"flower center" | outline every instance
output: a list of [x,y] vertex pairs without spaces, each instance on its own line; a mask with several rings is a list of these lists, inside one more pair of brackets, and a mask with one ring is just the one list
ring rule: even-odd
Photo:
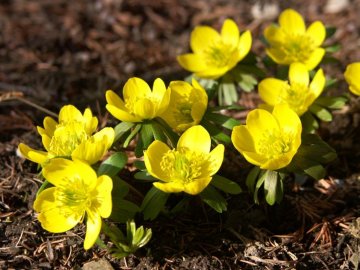
[[56,187],[55,195],[55,201],[59,203],[59,207],[61,207],[61,210],[64,216],[67,217],[74,215],[77,217],[83,217],[86,210],[91,207],[92,200],[89,194],[88,186],[84,184],[84,180],[79,177],[72,178],[66,178],[66,185],[64,184]]
[[50,143],[50,151],[53,155],[58,156],[63,156],[67,157],[71,155],[73,151],[78,145],[87,140],[89,136],[86,132],[84,127],[84,123],[77,121],[70,121],[65,123],[61,123],[57,125]]
[[232,45],[226,44],[221,41],[219,41],[219,42],[208,48],[204,51],[206,64],[210,66],[214,66],[218,68],[220,68],[228,65],[232,56],[234,49]]
[[289,104],[290,108],[294,110],[298,115],[302,115],[307,109],[307,104],[305,104],[305,99],[306,101],[308,94],[309,96],[309,90],[307,86],[307,85],[299,83],[293,83],[290,85],[286,85],[283,90],[278,97],[278,103],[282,103],[284,102],[288,104]]
[[262,155],[266,157],[268,159],[272,159],[277,158],[282,155],[290,151],[291,150],[291,146],[292,136],[289,134],[282,134],[272,131],[267,131],[262,134],[262,138],[259,140],[258,145],[258,152]]
[[208,156],[203,153],[194,152],[187,148],[181,148],[177,149],[169,150],[163,157],[160,164],[162,170],[168,172],[169,176],[170,176],[172,181],[177,181],[185,184],[189,183],[193,181],[197,178],[201,176],[203,168],[205,167],[208,162]]
[[283,49],[286,55],[286,57],[289,63],[296,62],[303,62],[308,59],[315,49],[316,48],[313,41],[310,36],[304,35],[298,35],[288,34],[287,37],[287,42],[283,43]]

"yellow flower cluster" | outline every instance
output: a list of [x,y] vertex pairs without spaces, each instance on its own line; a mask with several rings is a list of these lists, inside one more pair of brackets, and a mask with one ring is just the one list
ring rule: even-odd
[[[82,113],[72,105],[62,106],[57,120],[46,116],[41,127],[36,127],[46,151],[38,150],[20,142],[18,149],[22,156],[41,165],[43,176],[51,186],[39,193],[34,203],[42,227],[51,232],[65,232],[86,219],[86,234],[83,247],[88,250],[95,242],[100,232],[103,218],[109,217],[112,211],[112,178],[94,170],[116,140],[124,134],[131,133],[125,141],[138,138],[141,151],[134,151],[139,157],[143,154],[146,171],[157,180],[153,184],[157,192],[174,193],[184,192],[191,195],[206,193],[208,186],[218,179],[216,175],[223,163],[225,148],[214,135],[220,133],[222,126],[233,130],[223,135],[248,162],[275,175],[293,161],[302,143],[303,126],[300,117],[313,108],[325,88],[326,78],[322,69],[311,71],[321,62],[326,50],[321,47],[326,35],[324,24],[318,21],[313,23],[307,28],[301,15],[291,8],[280,13],[279,22],[266,28],[264,34],[268,46],[265,52],[277,64],[288,65],[288,81],[277,78],[265,78],[258,85],[259,95],[265,103],[248,113],[245,125],[216,113],[224,107],[209,108],[208,92],[201,84],[204,80],[191,79],[191,83],[186,81],[171,81],[167,87],[161,78],[154,79],[152,87],[141,78],[134,77],[127,80],[120,95],[111,90],[106,91],[106,108],[111,115],[122,122],[129,127],[120,136],[117,128],[106,127],[98,131],[98,120],[88,108]],[[178,56],[177,60],[182,67],[194,73],[195,77],[214,80],[233,75],[242,66],[238,63],[247,56],[251,48],[252,40],[250,30],[241,33],[233,20],[227,19],[223,24],[220,33],[208,26],[198,26],[191,33],[190,45],[192,52]],[[360,96],[360,61],[349,65],[344,74],[352,93]],[[225,180],[220,180],[215,184],[229,190]],[[212,125],[218,119],[221,125]],[[214,84],[221,84],[221,79]],[[249,77],[242,76],[243,80]]]

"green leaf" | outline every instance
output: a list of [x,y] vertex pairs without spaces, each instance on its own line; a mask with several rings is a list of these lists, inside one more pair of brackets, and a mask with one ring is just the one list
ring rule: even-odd
[[48,181],[47,182],[46,178],[38,190],[36,194],[36,197],[44,190],[49,187],[53,185]]
[[311,113],[307,111],[302,115],[300,119],[301,119],[302,125],[303,127],[303,131],[302,129],[303,134],[310,133],[312,133],[319,128],[319,125],[317,120]]
[[259,167],[256,166],[251,169],[251,170],[248,174],[246,180],[246,184],[248,188],[251,193],[254,193],[255,189],[255,184],[261,170]]
[[207,112],[204,116],[208,121],[212,121],[223,126],[225,128],[232,130],[234,126],[236,126],[240,125],[240,121],[233,119],[232,117],[217,113],[213,113]]
[[321,120],[326,122],[330,122],[332,119],[332,115],[329,111],[322,107],[314,103],[314,104],[311,105],[309,109],[314,115]]
[[114,129],[115,133],[115,137],[114,142],[117,141],[127,132],[135,125],[134,123],[126,122],[122,122],[117,125],[116,125]]
[[325,47],[325,51],[329,53],[333,53],[337,52],[341,49],[341,45],[339,44],[334,44],[334,45],[327,47]]
[[237,81],[240,88],[246,92],[250,92],[254,89],[258,82],[254,76],[250,74],[240,73],[240,79],[241,80]]
[[326,39],[330,38],[331,37],[335,34],[336,30],[337,30],[336,27],[328,26],[326,28]]
[[314,103],[326,108],[331,109],[341,109],[345,105],[348,100],[347,98],[343,96],[338,96],[340,97],[320,97],[317,99],[316,99]]
[[102,162],[97,171],[98,176],[103,175],[107,175],[111,177],[115,176],[116,175],[123,169],[126,164],[128,159],[126,154],[122,152],[116,152],[104,161]]
[[276,195],[277,195],[278,187],[277,188],[279,179],[278,172],[274,171],[267,170],[265,173],[266,176],[265,177],[264,185],[265,197],[266,200],[269,205],[273,205],[277,200]]
[[125,148],[129,145],[130,141],[134,138],[139,131],[140,131],[142,124],[136,124],[135,128],[134,128],[126,139],[123,145],[124,149]]
[[167,138],[163,131],[162,130],[161,126],[156,122],[154,120],[151,126],[153,135],[155,139],[155,140],[159,140],[165,143],[167,143]]
[[215,188],[210,185],[209,185],[199,194],[203,201],[216,211],[216,212],[221,213],[227,210],[227,203],[225,199]]
[[238,100],[238,95],[236,89],[236,88],[233,82],[221,82],[220,86],[219,87],[219,98],[221,95],[222,99],[221,100],[222,102],[220,103],[220,98],[219,101],[220,105],[230,105],[237,102]]
[[200,124],[208,131],[210,135],[214,140],[224,142],[225,144],[229,144],[231,142],[231,138],[213,124],[207,120],[208,119],[203,118]]
[[155,219],[164,208],[166,202],[169,196],[169,194],[162,191],[153,186],[147,193],[142,203],[141,207],[144,217],[145,220],[151,220]]
[[123,180],[116,176],[111,179],[113,179],[113,183],[112,196],[114,202],[116,203],[116,200],[124,198],[128,193],[129,191],[129,184]]
[[134,165],[137,169],[141,170],[145,170],[146,169],[145,162],[141,160],[136,160],[134,161]]
[[117,200],[113,202],[113,205],[112,212],[109,218],[113,221],[116,222],[123,223],[130,219],[134,218],[135,214],[141,211],[140,207],[134,203],[127,200],[123,200],[115,199]]
[[157,179],[152,176],[146,171],[141,171],[136,173],[135,172],[134,178],[138,180],[143,180],[150,181],[154,182],[152,181],[158,181],[158,179]]
[[338,81],[336,78],[327,78],[325,84],[324,89],[326,89],[332,87],[336,85]]
[[258,192],[260,188],[263,184],[267,175],[265,174],[267,173],[261,170],[258,176],[258,177],[255,188],[254,193],[254,201],[257,205],[258,203],[259,205]]
[[224,177],[218,175],[214,175],[211,182],[211,185],[227,193],[232,194],[238,194],[242,192],[242,190],[240,186],[236,183]]
[[312,166],[309,163],[309,166],[305,169],[304,170],[305,173],[310,176],[317,180],[320,179],[324,178],[326,174],[326,171],[322,165],[318,164],[316,164]]
[[153,132],[152,123],[146,123],[142,125],[140,133],[140,136],[143,143],[143,149],[147,149],[149,145],[150,145],[153,140],[154,136],[153,137]]

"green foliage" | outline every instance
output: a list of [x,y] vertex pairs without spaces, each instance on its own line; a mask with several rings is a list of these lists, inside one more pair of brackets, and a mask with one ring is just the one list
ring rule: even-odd
[[127,162],[127,156],[125,153],[121,152],[116,152],[104,161],[102,162],[98,169],[97,173],[99,176],[102,175],[107,175],[111,177],[115,176],[123,169]]
[[145,220],[154,220],[164,208],[170,193],[166,193],[154,187],[152,187],[147,193],[144,198],[141,206],[141,210],[143,214]]
[[145,228],[141,226],[137,229],[136,226],[135,221],[129,219],[126,223],[126,230],[125,234],[117,227],[113,225],[109,226],[103,223],[102,229],[105,234],[109,237],[111,241],[115,246],[109,249],[109,250],[112,255],[117,258],[122,258],[134,253],[140,248],[146,245],[150,240],[152,236],[152,230]]

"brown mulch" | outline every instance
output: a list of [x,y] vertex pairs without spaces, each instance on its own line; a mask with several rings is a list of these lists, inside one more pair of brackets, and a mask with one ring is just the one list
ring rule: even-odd
[[[87,262],[101,258],[109,260],[115,269],[355,269],[360,252],[360,227],[356,227],[356,218],[360,217],[360,99],[353,97],[346,108],[335,113],[335,121],[323,125],[320,131],[326,141],[338,151],[339,157],[329,168],[329,177],[318,182],[309,180],[303,186],[288,182],[286,195],[282,204],[271,207],[264,204],[254,205],[246,192],[229,200],[229,212],[219,215],[208,209],[195,209],[177,217],[161,217],[153,222],[140,223],[153,229],[153,239],[145,248],[125,259],[115,260],[98,247],[85,252],[82,248],[85,227],[79,226],[65,234],[49,234],[41,228],[32,209],[32,204],[37,190],[41,184],[36,164],[22,160],[16,154],[17,145],[22,141],[40,149],[41,143],[36,130],[47,113],[28,105],[33,102],[55,113],[62,105],[70,103],[82,108],[90,106],[103,124],[116,122],[104,110],[104,94],[107,89],[119,90],[129,77],[138,76],[150,82],[158,76],[167,81],[183,78],[188,75],[176,62],[176,56],[189,50],[188,45],[190,32],[197,24],[207,24],[219,29],[224,19],[231,16],[242,30],[251,29],[254,41],[253,51],[263,56],[265,48],[259,40],[264,27],[276,20],[278,14],[264,11],[271,3],[280,10],[289,7],[297,9],[309,21],[322,20],[326,25],[338,27],[337,33],[327,42],[342,44],[342,49],[334,55],[340,62],[323,67],[330,76],[342,79],[342,73],[349,62],[360,61],[360,0],[351,0],[341,9],[329,14],[326,1],[299,0],[295,1],[177,0],[144,1],[136,0],[96,0],[92,1],[40,0],[2,0],[0,7],[0,269],[79,269]],[[237,157],[230,156],[222,173],[241,182],[247,169],[233,170],[242,165]],[[242,95],[242,103],[251,106],[255,93]],[[341,80],[334,92],[342,94],[348,88]],[[124,179],[131,180],[132,172],[124,172]],[[260,9],[262,17],[257,17],[256,8]]]

